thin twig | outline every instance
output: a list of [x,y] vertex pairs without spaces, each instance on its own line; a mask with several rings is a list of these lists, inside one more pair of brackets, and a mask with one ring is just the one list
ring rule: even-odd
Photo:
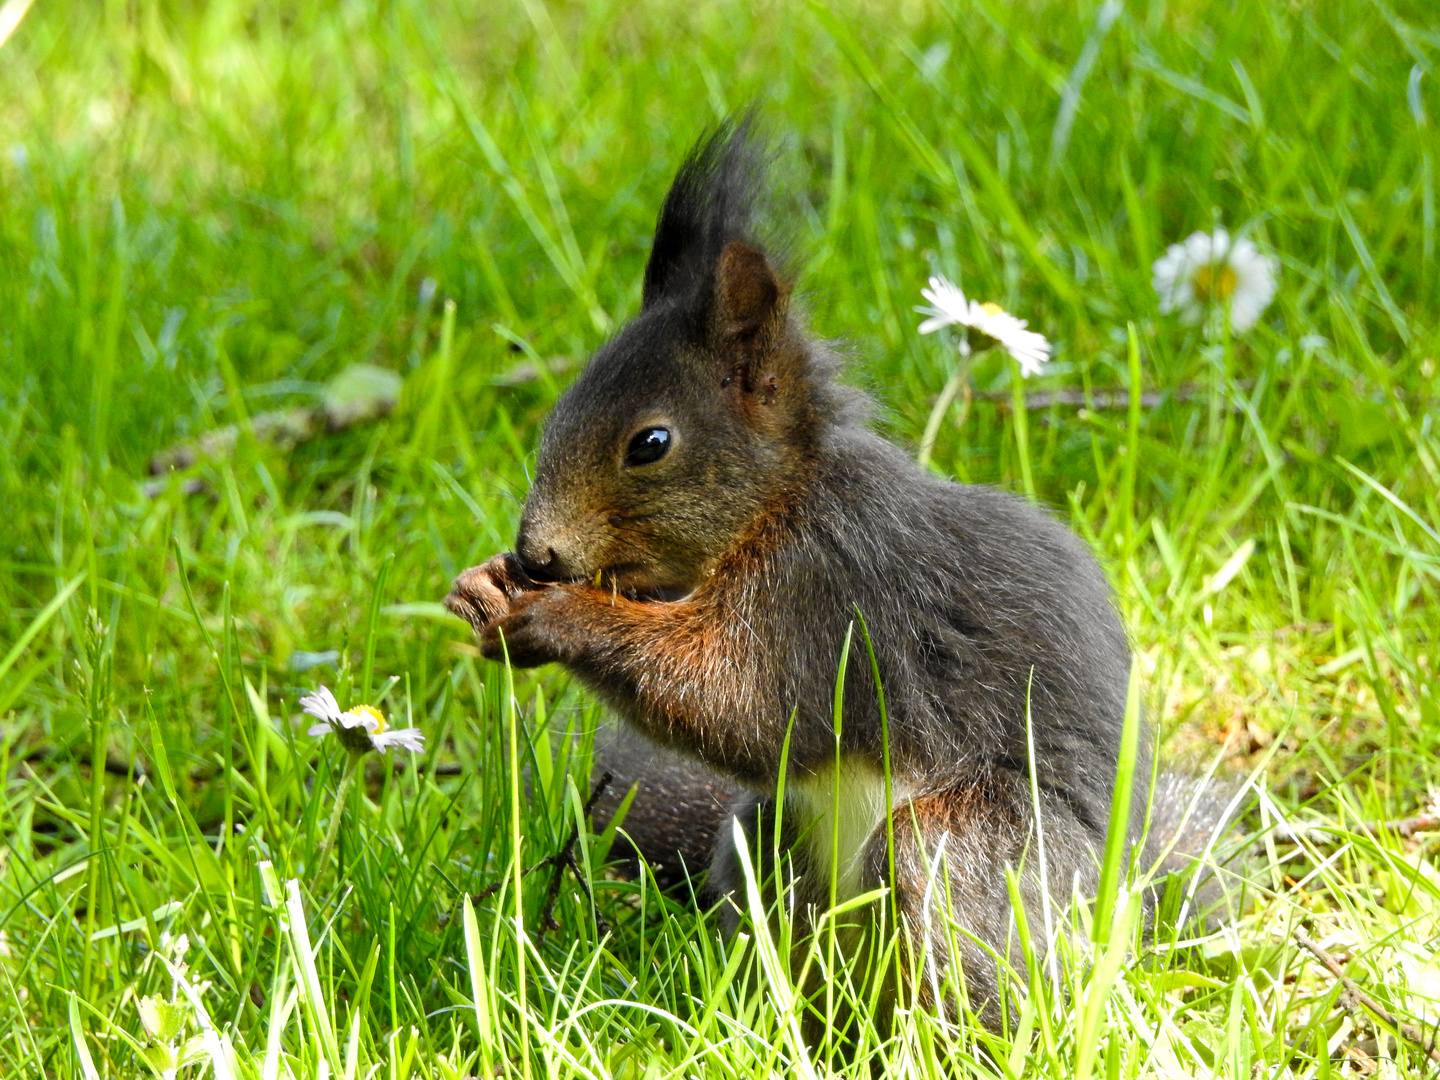
[[[574,851],[580,832],[580,821],[572,826],[570,835],[562,849],[552,857],[552,874],[540,920],[540,940],[548,930],[559,930],[560,926],[553,916],[553,910],[558,897],[559,889],[564,870],[568,867],[573,873],[588,901],[596,919],[597,931],[603,935],[609,931],[608,924],[599,913],[589,883],[575,860]],[[598,780],[582,810],[581,821],[589,819],[594,806],[614,778],[608,770]]]
[[1419,832],[1440,830],[1440,815],[1428,811],[1408,818],[1358,823],[1352,826],[1338,826],[1333,830],[1318,826],[1279,824],[1272,829],[1275,839],[1282,842],[1322,844],[1344,839],[1343,832],[1359,833],[1372,836],[1394,833],[1405,839],[1411,838]]
[[[482,900],[492,898],[503,888],[510,883],[510,878],[503,878],[490,886],[476,893],[470,894],[472,903],[477,903]],[[543,867],[551,865],[555,856],[548,856],[522,871],[522,877],[527,877],[533,872]]]
[[[1025,403],[1027,411],[1045,410],[1055,406],[1085,408],[1095,411],[1120,411],[1129,408],[1129,389],[1095,389],[1088,400],[1083,390],[1062,389],[1036,391],[1027,395]],[[1141,407],[1147,409],[1157,409],[1167,401],[1182,403],[1205,397],[1209,389],[1198,384],[1179,384],[1164,391],[1146,391],[1141,394]],[[1010,390],[998,391],[974,391],[976,399],[996,404],[1002,413],[1011,409],[1012,397]],[[1238,390],[1251,391],[1254,387],[1253,380],[1239,380],[1234,384]],[[1424,403],[1428,406],[1435,404],[1435,399],[1427,399]],[[1223,406],[1234,411],[1236,407],[1232,404]],[[1276,388],[1283,388],[1289,385],[1283,382]]]
[[[170,472],[187,469],[205,460],[232,458],[246,433],[256,441],[287,450],[324,434],[339,432],[389,416],[397,403],[404,380],[397,373],[363,363],[346,368],[326,385],[318,404],[264,411],[249,417],[245,424],[230,424],[205,432],[189,442],[177,443],[153,455],[149,463],[150,474],[162,478],[145,484],[146,497],[154,497],[166,491],[170,481],[163,478]],[[194,477],[181,481],[181,490],[188,495],[202,492],[207,486],[202,479]]]
[[1372,835],[1394,832],[1405,838],[1411,838],[1416,832],[1440,830],[1440,817],[1433,813],[1423,813],[1408,818],[1386,821],[1362,823],[1355,828],[1359,831]]
[[[543,867],[550,867],[552,871],[540,920],[540,940],[547,931],[561,929],[553,916],[563,873],[568,868],[574,875],[591,906],[598,930],[602,935],[609,932],[609,924],[600,914],[595,904],[593,893],[585,876],[575,859],[574,850],[579,838],[580,830],[578,824],[572,827],[570,835],[559,850],[522,870],[522,878]],[[598,780],[582,809],[582,820],[589,818],[596,803],[614,778],[607,770]],[[493,897],[509,882],[504,879],[471,896],[472,904]]]
[[[1092,409],[1096,411],[1119,411],[1129,408],[1129,390],[1095,390],[1088,400],[1083,390],[1056,390],[1051,391],[1036,391],[1026,395],[1025,405],[1027,411],[1040,411],[1056,405]],[[1012,406],[1012,393],[1008,391],[976,391],[973,396],[977,399],[995,404],[1003,411],[1009,411]],[[1141,396],[1142,408],[1155,409],[1165,402],[1167,396],[1158,392],[1144,392]],[[1186,401],[1197,395],[1181,388],[1170,394],[1172,400]]]
[[[1128,409],[1130,402],[1130,390],[1116,389],[1093,389],[1088,396],[1085,391],[1073,389],[1044,390],[1026,394],[1026,411],[1046,409],[1056,405],[1085,408],[1097,411],[1118,411]],[[1141,407],[1147,409],[1157,408],[1167,401],[1186,402],[1208,396],[1210,388],[1202,384],[1184,383],[1159,391],[1142,392]],[[976,398],[997,404],[1002,412],[1009,409],[1012,399],[1011,391],[977,391]],[[1234,385],[1239,389],[1248,391],[1254,388],[1253,380],[1239,380]]]
[[1436,1041],[1433,1037],[1428,1040],[1421,1029],[1396,1017],[1344,973],[1337,960],[1317,943],[1297,928],[1293,932],[1294,939],[1324,965],[1335,978],[1340,981],[1349,997],[1349,1002],[1342,995],[1342,1004],[1352,1012],[1357,1005],[1362,1006],[1421,1050],[1432,1061],[1440,1062],[1440,1050],[1436,1050]]

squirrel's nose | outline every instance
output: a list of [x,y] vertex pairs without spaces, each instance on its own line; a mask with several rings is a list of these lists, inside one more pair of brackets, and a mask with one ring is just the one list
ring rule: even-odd
[[553,547],[536,542],[531,534],[522,530],[517,539],[517,554],[524,570],[532,579],[545,580],[555,576],[557,558]]

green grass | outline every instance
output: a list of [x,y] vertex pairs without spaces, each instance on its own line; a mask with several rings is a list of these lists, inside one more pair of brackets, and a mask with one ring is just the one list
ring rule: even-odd
[[[1313,824],[1301,845],[1266,838],[1253,907],[1205,945],[1167,952],[1138,942],[1133,906],[1116,901],[1114,929],[1075,935],[1054,989],[1037,979],[1004,1037],[904,1012],[891,1040],[834,1069],[994,1076],[1417,1075],[1424,1058],[1342,1004],[1333,980],[1289,940],[1301,924],[1396,1014],[1437,1022],[1440,891],[1432,833],[1406,839],[1357,826],[1416,813],[1440,775],[1437,225],[1440,29],[1429,2],[1134,2],[1119,10],[1034,1],[739,7],[674,3],[167,2],[39,3],[0,51],[0,902],[0,1075],[142,1075],[164,1055],[141,1028],[140,999],[175,1000],[173,1042],[242,1076],[420,1075],[748,1076],[805,1069],[794,995],[763,932],[727,944],[710,918],[589,863],[606,939],[572,880],[561,890],[557,931],[540,934],[547,874],[514,875],[564,844],[585,796],[584,762],[553,735],[592,728],[599,710],[557,670],[515,676],[477,659],[464,628],[434,606],[456,571],[510,546],[539,423],[574,368],[636,307],[648,233],[670,172],[701,128],[754,98],[777,137],[775,227],[791,239],[816,332],[843,339],[893,438],[914,447],[955,360],[952,348],[915,333],[920,286],[937,271],[1021,314],[1058,344],[1055,364],[1024,391],[1120,392],[1121,409],[1037,408],[1017,433],[1008,368],[981,361],[965,426],[940,425],[933,465],[966,481],[1032,488],[1105,556],[1141,659],[1145,701],[1172,757],[1259,776],[1272,796],[1253,824]],[[195,467],[205,492],[143,492],[148,456],[176,441],[270,408],[313,402],[327,377],[361,359],[398,370],[406,386],[392,419],[281,451],[244,437],[233,457]],[[1157,314],[1149,266],[1168,244],[1217,221],[1247,230],[1283,263],[1277,300],[1253,332],[1221,344]],[[354,788],[332,858],[316,866],[343,760],[294,725],[297,696],[320,681],[425,729],[429,751]],[[167,966],[161,933],[189,935],[186,961],[211,1033]],[[1135,372],[1157,406],[1125,411]],[[329,649],[336,663],[301,671],[295,660]],[[505,386],[528,360],[540,377]]]

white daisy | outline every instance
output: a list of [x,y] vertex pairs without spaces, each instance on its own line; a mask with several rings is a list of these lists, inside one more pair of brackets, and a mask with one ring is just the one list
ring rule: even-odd
[[1005,311],[994,303],[981,303],[967,298],[961,289],[943,276],[929,278],[929,288],[922,290],[922,295],[933,306],[916,308],[916,312],[930,316],[919,327],[920,334],[928,334],[947,326],[959,326],[965,329],[958,346],[962,356],[968,357],[972,352],[997,347],[1007,351],[1019,364],[1023,376],[1038,375],[1050,357],[1051,345],[1042,334],[1027,329],[1027,322]]
[[393,746],[416,752],[422,751],[424,737],[419,728],[394,729],[390,727],[385,715],[371,705],[358,705],[342,712],[331,691],[322,684],[316,693],[302,697],[299,702],[303,712],[321,721],[308,729],[307,734],[315,738],[334,732],[346,748],[362,752],[371,749],[386,753]]
[[1200,322],[1207,313],[1228,306],[1232,330],[1242,333],[1252,327],[1272,300],[1276,290],[1277,260],[1261,253],[1253,242],[1245,238],[1233,240],[1224,228],[1217,227],[1213,233],[1194,232],[1184,242],[1169,246],[1165,254],[1153,264],[1153,285],[1159,297],[1161,314],[1178,313],[1182,321],[1192,325]]

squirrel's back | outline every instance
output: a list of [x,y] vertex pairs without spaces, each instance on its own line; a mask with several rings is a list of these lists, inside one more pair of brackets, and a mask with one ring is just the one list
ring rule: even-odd
[[[776,572],[795,614],[786,624],[803,628],[827,608],[832,638],[859,614],[876,649],[900,767],[915,767],[931,786],[949,783],[980,766],[1028,770],[1028,741],[1033,739],[1044,782],[1074,776],[1072,796],[1085,802],[1113,787],[1114,755],[1124,714],[1130,652],[1105,579],[1092,554],[1068,528],[1023,499],[992,488],[943,481],[927,474],[897,448],[865,429],[836,428],[823,452],[811,499]],[[875,690],[863,673],[846,703],[848,716],[876,718]]]

